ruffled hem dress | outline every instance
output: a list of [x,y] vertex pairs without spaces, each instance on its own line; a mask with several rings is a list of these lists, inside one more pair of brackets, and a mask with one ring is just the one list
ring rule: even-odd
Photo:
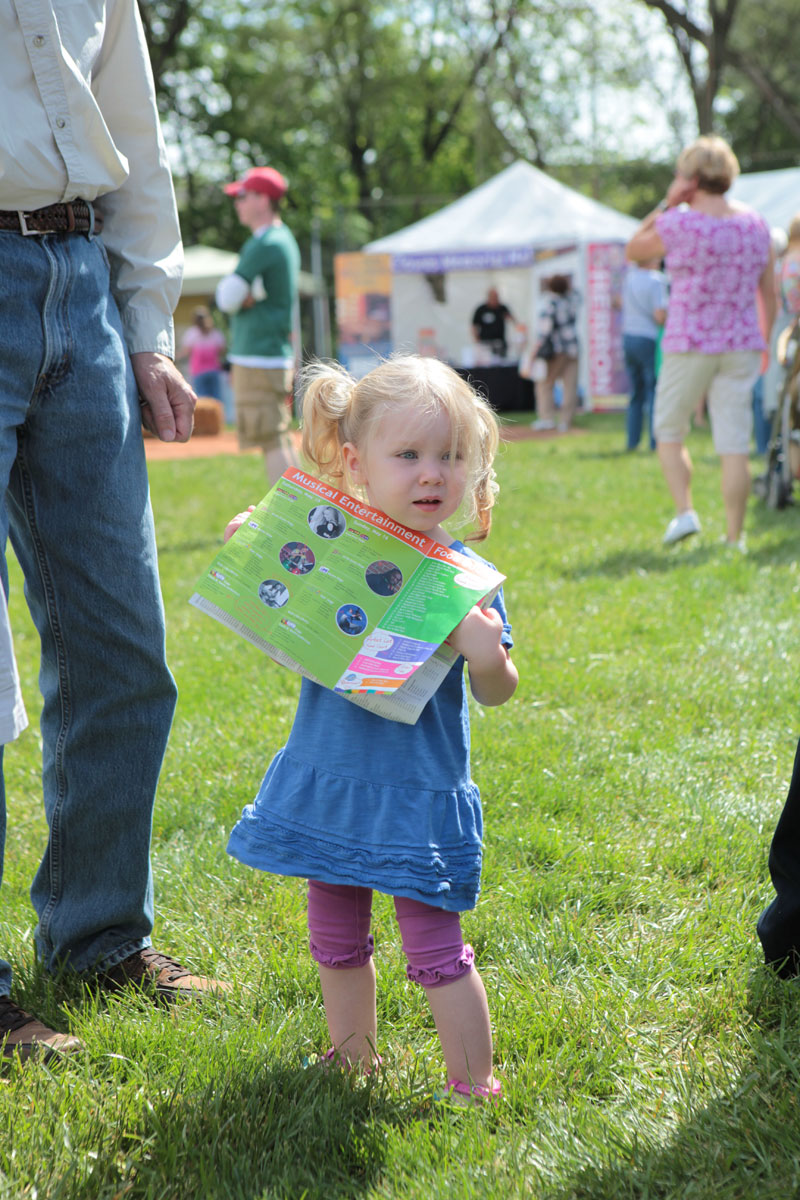
[[[411,898],[453,912],[474,908],[480,891],[483,823],[479,790],[470,777],[469,720],[463,658],[458,659],[413,726],[378,717],[304,677],[297,712],[287,744],[274,756],[253,802],[245,808],[230,837],[227,852],[240,861],[263,871],[373,889],[383,893]],[[512,640],[501,591],[493,602],[504,623],[503,644],[510,647]],[[452,548],[479,558],[458,541]]]

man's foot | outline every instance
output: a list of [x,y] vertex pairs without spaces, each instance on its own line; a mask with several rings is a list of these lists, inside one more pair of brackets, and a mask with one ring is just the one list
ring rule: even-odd
[[14,1058],[25,1061],[34,1056],[45,1062],[55,1056],[82,1051],[83,1046],[79,1039],[73,1036],[56,1032],[22,1009],[6,995],[0,998],[0,1058],[7,1060]]
[[701,527],[699,519],[695,511],[690,509],[678,515],[671,520],[664,535],[663,540],[664,545],[671,545],[699,532]]
[[130,989],[138,989],[155,999],[170,1002],[180,999],[200,999],[227,991],[230,985],[207,977],[192,975],[190,970],[173,958],[152,948],[143,948],[129,956],[109,970],[98,975],[98,983],[102,990],[115,993]]
[[556,429],[556,421],[544,418],[540,418],[531,422],[531,428],[535,431],[551,431]]

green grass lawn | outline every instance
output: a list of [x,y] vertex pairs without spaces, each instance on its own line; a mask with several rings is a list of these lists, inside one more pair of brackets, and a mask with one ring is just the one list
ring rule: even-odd
[[725,551],[718,465],[705,432],[692,435],[701,536],[665,552],[660,544],[671,506],[653,455],[624,455],[622,417],[581,417],[584,432],[568,438],[508,444],[497,462],[501,493],[487,555],[503,569],[521,682],[516,697],[502,709],[473,711],[473,770],[485,801],[486,849],[482,898],[463,922],[488,990],[506,1099],[494,1110],[459,1110],[434,1101],[444,1070],[423,992],[407,982],[390,900],[375,899],[382,1074],[365,1082],[307,1065],[329,1043],[305,930],[303,883],[260,875],[227,858],[226,835],[290,728],[299,680],[187,604],[194,582],[217,549],[226,519],[266,490],[257,456],[154,463],[151,472],[172,665],[181,695],[155,810],[156,944],[234,984],[230,998],[176,1011],[152,1011],[137,1000],[89,1001],[75,985],[50,985],[35,968],[28,887],[44,844],[38,780],[37,647],[14,572],[11,615],[32,727],[6,754],[9,822],[0,939],[17,972],[16,999],[86,1041],[87,1055],[62,1064],[7,1068],[0,1076],[0,1197],[76,1200],[301,1197],[497,1197],[788,1200],[800,1191],[800,989],[777,981],[763,968],[754,924],[770,893],[767,846],[785,795],[800,727],[797,670],[800,509],[774,512],[751,500],[746,557]]

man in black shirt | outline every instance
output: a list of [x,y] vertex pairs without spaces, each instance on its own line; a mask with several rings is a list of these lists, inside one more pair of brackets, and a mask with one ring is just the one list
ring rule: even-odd
[[476,341],[490,344],[494,353],[500,357],[505,358],[507,354],[507,346],[505,329],[507,319],[514,319],[509,309],[501,303],[496,288],[490,288],[487,295],[487,301],[479,306],[475,311],[472,318],[473,333]]

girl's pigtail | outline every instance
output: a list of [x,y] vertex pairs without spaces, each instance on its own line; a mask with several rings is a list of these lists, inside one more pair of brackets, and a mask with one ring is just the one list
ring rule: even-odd
[[320,476],[338,485],[344,480],[341,446],[348,438],[342,435],[342,423],[348,415],[356,380],[339,364],[317,362],[305,368],[301,376],[303,391],[302,422],[302,451],[305,458],[313,465]]
[[493,462],[499,443],[499,431],[493,412],[481,404],[475,408],[479,426],[479,441],[476,470],[473,488],[473,513],[479,527],[466,535],[464,540],[478,542],[487,539],[491,528],[492,511],[499,488],[493,467]]

